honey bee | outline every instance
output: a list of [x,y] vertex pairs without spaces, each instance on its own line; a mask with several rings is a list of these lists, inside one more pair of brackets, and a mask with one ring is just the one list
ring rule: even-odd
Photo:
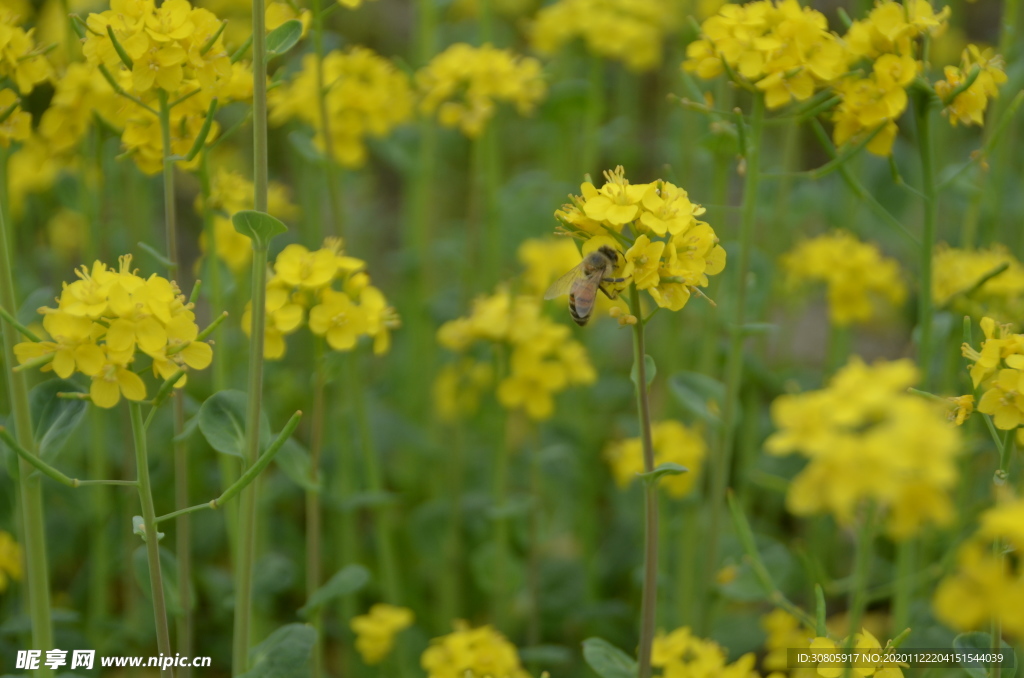
[[610,277],[618,261],[619,253],[611,247],[603,246],[585,256],[582,262],[553,283],[544,295],[544,299],[553,299],[567,293],[569,310],[572,318],[580,327],[587,323],[593,310],[599,289],[612,299],[615,295],[604,288],[603,283],[616,283],[623,282],[625,278],[616,278]]

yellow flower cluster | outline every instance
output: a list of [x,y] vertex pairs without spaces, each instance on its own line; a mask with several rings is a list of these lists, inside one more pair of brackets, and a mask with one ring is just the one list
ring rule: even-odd
[[[349,351],[355,348],[360,337],[372,337],[374,354],[381,355],[390,349],[390,331],[399,325],[398,314],[388,304],[381,290],[371,285],[364,261],[344,254],[340,238],[328,238],[321,249],[311,251],[299,244],[288,245],[278,254],[273,265],[273,274],[267,281],[264,358],[277,360],[283,357],[286,349],[285,337],[301,328],[308,312],[308,327],[313,334],[324,338],[331,349],[338,351]],[[242,326],[247,335],[251,332],[251,301],[243,312]],[[333,288],[336,281],[341,289]]]
[[559,0],[539,11],[531,28],[531,43],[536,50],[544,54],[554,54],[574,39],[581,39],[590,52],[603,58],[623,62],[630,70],[643,71],[653,69],[661,63],[664,39],[678,28],[679,8],[670,0]]
[[904,539],[917,533],[925,523],[944,524],[953,517],[953,506],[949,494],[957,479],[956,458],[960,451],[960,432],[947,422],[943,411],[932,402],[906,392],[919,376],[911,360],[880,362],[868,367],[856,356],[831,379],[826,389],[779,397],[771,405],[771,416],[778,430],[766,441],[766,451],[780,456],[797,452],[808,458],[808,464],[792,481],[786,499],[788,510],[798,515],[830,512],[841,525],[851,524],[866,503],[872,502],[884,516],[887,532],[895,539]]
[[651,663],[654,668],[660,669],[662,678],[687,678],[697,676],[714,676],[718,678],[759,678],[755,668],[755,653],[746,653],[730,665],[725,649],[713,641],[695,636],[689,627],[682,627],[666,634],[661,630],[653,640]]
[[976,405],[978,411],[992,416],[995,426],[1002,430],[1012,430],[1024,423],[1024,335],[1011,333],[1009,325],[998,325],[994,319],[985,316],[980,323],[985,336],[980,352],[965,342],[962,346],[962,355],[973,363],[969,369],[974,387],[985,391]]
[[[195,208],[200,215],[207,208],[213,212],[214,252],[235,274],[248,269],[252,256],[252,248],[248,237],[237,232],[229,217],[235,213],[251,207],[254,199],[254,189],[252,181],[239,172],[219,167],[210,181],[210,199],[205,205],[201,195],[196,197]],[[284,221],[291,221],[298,217],[299,208],[291,201],[288,186],[272,180],[268,187],[268,213]],[[202,253],[207,255],[209,248],[205,232],[200,234],[199,243]]]
[[[37,84],[49,80],[53,75],[51,66],[45,57],[45,49],[35,44],[34,29],[26,30],[21,23],[23,19],[16,13],[0,9],[0,78],[9,78],[16,86],[18,91],[24,95],[32,91]],[[6,110],[6,106],[0,111]]]
[[458,127],[467,137],[475,138],[481,135],[487,123],[495,113],[497,103],[504,102],[514,104],[519,114],[525,116],[530,114],[546,93],[546,84],[542,75],[540,62],[532,58],[519,56],[510,50],[496,48],[488,44],[478,47],[458,42],[440,53],[416,73],[416,83],[421,96],[419,108],[424,115],[436,115],[440,123],[447,127]]
[[31,135],[32,115],[21,109],[19,96],[11,89],[2,89],[0,93],[0,140],[0,148],[9,148],[12,142],[26,141]]
[[62,76],[56,80],[54,95],[40,122],[39,133],[53,152],[62,154],[71,152],[75,149],[94,122],[93,116],[85,113],[91,111],[113,127],[120,127],[119,121],[128,101],[116,94],[93,64],[76,62],[69,64]]
[[[1024,500],[1015,499],[997,505],[982,513],[980,527],[974,535],[959,548],[956,559],[956,569],[939,583],[933,599],[933,607],[937,618],[945,624],[957,630],[987,629],[994,621],[1001,625],[1003,632],[1018,639],[1024,636],[1024,567],[1017,556],[1024,548]],[[997,538],[1003,547],[994,554],[992,544]],[[1014,555],[1006,555],[1003,549],[1012,550]]]
[[536,297],[524,295],[514,296],[503,288],[492,295],[475,299],[470,315],[447,322],[439,328],[437,335],[440,345],[462,354],[479,340],[505,346],[508,351],[508,369],[497,385],[497,398],[502,406],[511,410],[523,410],[533,420],[546,420],[554,414],[554,396],[572,385],[592,384],[596,379],[596,373],[582,344],[571,339],[571,333],[568,327],[554,322],[543,314],[541,300]]
[[765,646],[766,651],[762,660],[762,666],[769,678],[782,678],[787,675],[793,678],[813,678],[815,671],[804,668],[789,668],[788,649],[807,649],[814,635],[813,631],[803,626],[795,616],[778,607],[761,618],[761,626],[766,635]]
[[915,39],[927,34],[938,38],[946,29],[951,10],[948,5],[937,13],[928,0],[906,0],[902,3],[891,0],[881,0],[869,13],[866,19],[853,21],[843,40],[849,49],[851,61],[863,58],[875,59],[885,54],[913,55]]
[[781,266],[786,271],[788,287],[796,288],[805,282],[826,282],[830,321],[837,326],[845,326],[858,322],[867,322],[881,315],[884,308],[880,301],[891,306],[899,306],[906,297],[906,289],[901,279],[898,261],[884,257],[877,246],[862,242],[848,232],[836,231],[829,234],[803,240],[781,258]]
[[[346,52],[333,51],[323,58],[323,79],[327,126],[333,159],[349,168],[364,165],[367,156],[366,139],[370,137],[382,137],[390,133],[394,128],[410,119],[413,113],[413,95],[408,76],[388,60],[363,47],[356,47]],[[326,149],[321,111],[317,94],[317,55],[309,54],[303,58],[301,70],[293,81],[272,89],[269,93],[270,121],[277,126],[295,118],[305,122],[315,129],[314,142],[321,151]]]
[[411,609],[380,603],[372,606],[368,614],[357,616],[349,623],[356,636],[355,646],[365,664],[372,665],[380,663],[393,649],[396,634],[413,624],[414,615]]
[[724,270],[726,255],[713,229],[705,222],[698,219],[705,211],[700,205],[691,202],[685,190],[663,180],[642,184],[630,184],[621,166],[605,174],[606,183],[599,189],[589,182],[581,184],[582,196],[571,196],[572,202],[554,212],[564,231],[585,240],[582,248],[584,256],[606,245],[620,253],[613,277],[623,278],[625,282],[606,285],[606,289],[623,290],[633,281],[638,289],[647,291],[659,307],[678,311],[688,302],[692,290],[708,285],[708,277]]
[[485,676],[489,678],[528,678],[528,674],[523,670],[515,647],[499,632],[489,626],[472,628],[464,622],[457,621],[453,633],[432,640],[430,645],[421,656],[421,667],[427,671],[427,678],[463,678],[467,676]]
[[935,89],[940,98],[945,99],[961,86],[967,83],[974,69],[978,69],[978,73],[974,81],[955,97],[944,111],[949,117],[950,123],[955,126],[961,122],[967,125],[983,125],[985,113],[989,100],[998,97],[998,87],[1007,81],[1003,58],[998,55],[993,55],[992,50],[982,50],[972,43],[963,52],[960,66],[946,66],[944,70],[945,80],[936,82]]
[[[672,497],[681,498],[690,494],[699,478],[707,450],[703,436],[698,432],[688,428],[678,421],[666,420],[652,425],[652,437],[655,467],[665,463],[677,463],[689,469],[686,473],[665,476],[660,479],[661,484]],[[644,471],[642,440],[638,437],[612,443],[606,449],[604,455],[611,467],[616,483],[621,487],[626,487],[636,479],[638,474]]]
[[453,422],[461,418],[473,416],[479,409],[480,400],[485,390],[492,386],[494,378],[494,368],[488,363],[480,362],[468,357],[464,357],[454,362],[444,365],[439,371],[433,385],[434,406],[439,418],[446,422]]
[[[251,75],[245,65],[232,63],[220,30],[222,23],[210,10],[192,7],[188,0],[168,0],[157,7],[152,0],[111,0],[111,9],[88,17],[83,51],[89,63],[97,68],[104,67],[123,90],[150,108],[130,103],[118,114],[115,126],[123,128],[122,143],[142,171],[148,174],[158,173],[163,167],[164,150],[160,120],[153,112],[169,100],[171,140],[167,155],[187,155],[203,127],[213,98],[217,97],[220,104],[251,98]],[[214,122],[206,139],[213,140],[219,130]],[[111,38],[108,31],[112,32],[117,44]]]
[[[122,396],[135,402],[146,398],[145,382],[129,367],[140,353],[151,358],[154,374],[166,379],[180,370],[205,369],[212,361],[212,347],[200,339],[192,308],[174,282],[155,274],[145,279],[131,268],[131,255],[121,256],[119,269],[115,270],[96,260],[91,271],[85,265],[75,272],[79,279],[64,285],[56,308],[41,307],[38,312],[43,315],[42,325],[51,340],[18,343],[13,349],[20,363],[47,360],[43,370],[51,369],[60,377],[67,378],[77,371],[91,378],[90,397],[95,404],[104,408],[113,408]],[[187,381],[184,376],[175,385],[180,388]]]
[[[234,49],[242,45],[252,35],[252,3],[248,0],[200,0],[196,3],[209,10],[219,17],[227,21],[224,33],[225,44]],[[312,22],[313,15],[309,9],[301,8],[295,3],[286,0],[270,0],[266,2],[265,27],[269,33],[287,21],[294,19],[299,20],[303,26],[302,37],[305,37]]]
[[[832,654],[845,651],[844,648],[852,647],[852,651],[869,655],[884,656],[883,648],[875,636],[866,629],[862,629],[861,633],[854,634],[852,645],[848,639],[838,642],[826,637],[815,637],[810,644],[810,651],[826,654]],[[877,678],[903,678],[902,670],[898,664],[883,661],[873,666],[865,666],[859,665],[851,671],[852,674],[865,677],[870,676]],[[817,674],[823,678],[840,678],[846,671],[845,667],[832,664],[827,666],[817,668]]]
[[829,84],[847,72],[847,55],[837,37],[828,31],[827,18],[818,11],[802,7],[797,0],[784,0],[774,3],[770,0],[758,0],[744,5],[725,4],[715,16],[709,18],[702,24],[702,37],[689,45],[683,68],[705,79],[716,78],[728,68],[734,76],[764,92],[767,108],[779,108],[793,100],[805,101],[818,89]]
[[6,590],[10,581],[20,581],[23,577],[22,552],[21,546],[16,542],[10,533],[0,530],[0,594]]
[[[957,311],[977,317],[987,315],[1004,322],[1018,322],[1024,314],[1024,266],[1005,246],[997,244],[986,249],[968,250],[949,247],[943,244],[936,248],[933,258],[932,296],[936,306],[941,307],[949,304]],[[993,276],[1002,266],[1006,269]]]

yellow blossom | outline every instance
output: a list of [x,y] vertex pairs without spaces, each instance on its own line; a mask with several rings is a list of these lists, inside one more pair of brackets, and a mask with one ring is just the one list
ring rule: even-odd
[[960,66],[946,66],[944,70],[945,79],[935,83],[936,95],[945,100],[962,85],[966,85],[974,70],[978,71],[972,83],[952,100],[944,111],[948,116],[951,124],[955,126],[961,122],[967,125],[983,125],[989,100],[997,97],[999,86],[1007,81],[1002,56],[993,55],[992,50],[983,50],[972,44],[964,50]]
[[516,649],[503,635],[489,626],[472,628],[464,622],[456,621],[454,632],[432,640],[430,646],[422,653],[420,663],[429,678],[462,678],[467,675],[484,676],[491,678],[529,678],[528,674],[522,669]]
[[23,577],[22,549],[10,533],[0,530],[0,593],[6,591],[10,581],[21,581]]
[[356,634],[355,646],[366,664],[372,665],[380,663],[393,649],[396,634],[413,623],[414,616],[411,609],[380,603],[373,606],[368,614],[355,617],[349,625]]
[[[673,419],[654,423],[652,427],[652,440],[654,451],[654,467],[669,463],[679,464],[688,469],[685,473],[662,476],[660,483],[672,497],[679,498],[689,495],[702,475],[702,469],[707,450],[703,435]],[[611,443],[606,449],[604,456],[611,466],[616,483],[621,487],[629,486],[644,469],[642,441],[639,437]]]

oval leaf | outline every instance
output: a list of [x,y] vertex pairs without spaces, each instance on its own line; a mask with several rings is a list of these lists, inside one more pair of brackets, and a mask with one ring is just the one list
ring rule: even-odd
[[286,232],[287,228],[284,223],[269,214],[253,210],[242,210],[232,215],[232,222],[237,232],[248,237],[253,241],[254,247],[266,247],[273,237]]
[[331,600],[350,594],[362,588],[370,579],[370,572],[364,567],[357,564],[352,564],[341,568],[331,579],[312,594],[306,604],[298,610],[299,616],[305,618]]
[[[201,407],[198,414],[198,425],[204,436],[212,447],[221,453],[243,458],[245,453],[245,415],[247,400],[246,393],[235,390],[225,390],[217,393],[206,400]],[[265,413],[261,413],[260,422],[260,439],[264,445],[270,437],[270,426]]]
[[56,393],[65,392],[85,392],[74,383],[64,379],[52,379],[34,387],[30,393],[30,405],[33,422],[33,432],[40,456],[47,461],[52,461],[83,418],[87,404],[85,400],[58,398]]
[[319,483],[312,480],[311,475],[311,458],[306,449],[299,443],[290,437],[284,443],[280,450],[274,458],[274,462],[285,474],[290,479],[305,490],[317,492],[320,488]]
[[[646,386],[649,387],[656,375],[657,371],[656,364],[653,358],[649,355],[645,355],[644,359],[645,367]],[[634,385],[638,384],[637,366],[634,362],[630,375],[630,378]]]
[[317,636],[316,630],[307,624],[294,623],[278,628],[263,641],[250,650],[250,670],[243,674],[241,678],[305,678],[310,675],[308,664]]
[[676,374],[669,379],[670,388],[678,403],[690,414],[710,424],[716,425],[720,422],[719,410],[725,402],[725,388],[722,383],[706,375],[693,372],[682,372]]
[[302,24],[299,20],[292,19],[284,23],[269,33],[266,39],[266,47],[268,56],[278,56],[287,52],[295,46],[302,36],[303,28]]
[[602,638],[593,637],[586,639],[583,643],[583,655],[588,665],[602,678],[636,678],[638,670],[636,661],[631,657],[621,650]]

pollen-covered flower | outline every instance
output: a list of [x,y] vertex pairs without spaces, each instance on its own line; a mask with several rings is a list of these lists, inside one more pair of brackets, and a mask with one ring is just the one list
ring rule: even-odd
[[416,83],[421,95],[419,107],[422,114],[436,116],[439,122],[446,127],[457,127],[468,137],[475,138],[481,134],[500,103],[513,104],[520,115],[530,115],[547,91],[542,75],[540,62],[532,58],[520,56],[509,50],[498,49],[490,45],[476,47],[458,42],[436,56],[416,74]]
[[856,357],[836,373],[825,389],[778,397],[772,404],[771,415],[778,430],[766,442],[767,451],[780,456],[796,452],[807,458],[808,463],[790,484],[786,499],[787,508],[796,515],[831,513],[840,524],[851,524],[864,504],[872,502],[883,515],[887,531],[895,539],[904,539],[917,533],[925,523],[944,524],[954,517],[950,493],[957,480],[956,456],[961,452],[959,430],[948,422],[942,406],[907,392],[907,388],[917,381],[917,370],[909,360],[882,362],[869,366]]
[[[688,469],[685,473],[663,476],[659,481],[671,497],[681,498],[689,494],[700,478],[707,449],[703,435],[675,420],[666,420],[652,424],[652,436],[655,468],[666,463],[676,463]],[[610,465],[617,484],[622,488],[632,483],[644,469],[642,441],[639,437],[610,443],[603,454]]]
[[350,626],[356,634],[355,646],[365,663],[371,665],[380,663],[391,651],[394,645],[396,634],[413,624],[414,616],[411,609],[387,604],[378,603],[371,608],[368,614],[358,616],[351,620]]
[[787,285],[793,289],[810,282],[826,282],[830,321],[840,327],[870,321],[880,316],[887,308],[899,306],[905,298],[906,292],[896,260],[884,257],[877,246],[859,241],[856,237],[843,230],[801,241],[781,258],[781,264],[787,275]]
[[427,678],[461,678],[467,675],[501,678],[530,678],[521,665],[516,648],[500,633],[489,626],[471,628],[466,622],[456,621],[453,633],[432,640],[430,645],[421,656],[420,664],[427,673]]
[[978,71],[973,82],[957,95],[948,105],[944,111],[953,127],[962,122],[967,125],[983,125],[988,102],[998,96],[999,86],[1007,81],[1004,61],[1001,56],[993,54],[992,49],[982,50],[972,43],[964,50],[960,66],[946,66],[944,70],[945,79],[935,83],[936,94],[944,100],[950,96],[971,78],[975,69]]
[[632,71],[645,71],[655,68],[662,62],[664,39],[677,30],[680,16],[674,3],[669,0],[560,0],[542,8],[537,14],[530,28],[531,45],[542,54],[552,55],[574,40],[581,39],[591,53],[606,59],[621,61]]
[[[78,372],[91,378],[90,397],[96,405],[107,409],[115,406],[122,396],[134,402],[146,398],[146,384],[132,368],[137,358],[150,359],[155,374],[167,379],[178,371],[201,370],[209,366],[213,353],[210,344],[201,341],[192,308],[174,282],[155,274],[143,279],[131,266],[131,255],[124,255],[116,271],[97,260],[91,270],[84,266],[75,272],[79,279],[63,286],[56,308],[41,307],[42,326],[49,338],[38,342],[23,342],[15,345],[14,352],[19,362],[43,361],[42,370],[52,370],[60,377],[67,378]],[[175,387],[183,388],[186,378],[175,382]]]
[[708,285],[708,277],[723,271],[726,261],[726,254],[712,228],[699,218],[705,211],[703,207],[691,202],[685,190],[661,179],[647,184],[630,184],[621,166],[605,174],[605,182],[599,189],[589,182],[581,184],[581,196],[570,196],[572,202],[555,211],[555,217],[561,224],[559,231],[585,241],[582,248],[584,255],[605,246],[619,253],[613,276],[622,282],[608,282],[604,288],[611,293],[623,291],[632,282],[647,292],[659,307],[677,311],[686,304],[694,290]]

